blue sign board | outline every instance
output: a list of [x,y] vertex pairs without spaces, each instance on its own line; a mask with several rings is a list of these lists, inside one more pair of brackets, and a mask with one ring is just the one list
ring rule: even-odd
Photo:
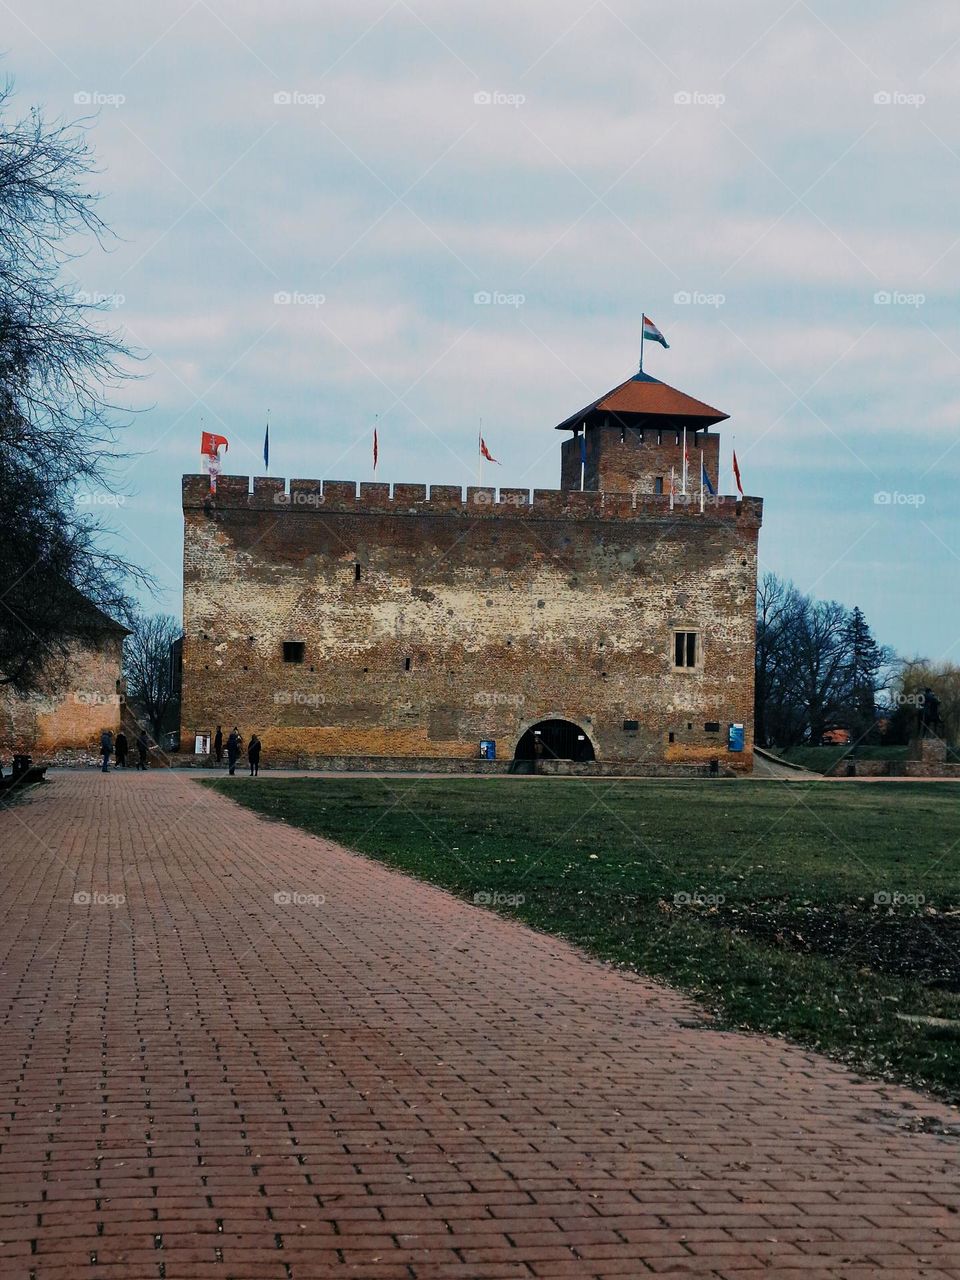
[[730,723],[728,730],[728,750],[732,752],[742,752],[744,749],[744,725],[741,723]]
[[496,744],[495,740],[480,740],[480,758],[486,760],[496,760]]

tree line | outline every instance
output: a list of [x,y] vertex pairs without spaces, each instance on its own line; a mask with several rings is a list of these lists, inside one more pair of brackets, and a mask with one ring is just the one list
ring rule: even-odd
[[758,745],[788,747],[801,744],[820,745],[830,729],[848,730],[851,741],[892,745],[904,744],[914,735],[925,688],[931,688],[939,698],[944,737],[955,742],[960,732],[960,669],[949,663],[936,664],[925,658],[899,659],[890,647],[877,642],[861,609],[814,598],[773,573],[766,573],[758,583],[755,691],[755,737]]

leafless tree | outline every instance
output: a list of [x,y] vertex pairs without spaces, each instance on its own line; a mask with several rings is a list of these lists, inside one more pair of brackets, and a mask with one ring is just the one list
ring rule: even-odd
[[103,327],[102,309],[69,282],[68,266],[87,244],[103,247],[110,233],[96,211],[97,196],[86,189],[95,167],[83,124],[48,123],[36,108],[20,119],[13,116],[10,84],[0,88],[0,504],[4,524],[0,540],[0,682],[23,692],[42,686],[75,643],[96,637],[96,613],[78,607],[78,592],[116,619],[130,616],[126,583],[146,575],[104,546],[102,525],[88,513],[94,494],[110,490],[116,484],[118,407],[112,398],[127,376],[132,355],[118,334]]
[[169,615],[137,616],[132,623],[132,633],[126,638],[124,646],[124,671],[126,679],[128,699],[141,707],[149,719],[155,742],[159,743],[169,714],[177,703],[171,659],[171,648],[182,632],[177,619]]

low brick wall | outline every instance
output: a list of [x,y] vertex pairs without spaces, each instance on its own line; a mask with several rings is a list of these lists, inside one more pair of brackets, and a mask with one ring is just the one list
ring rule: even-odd
[[960,779],[960,764],[937,763],[917,760],[854,760],[849,757],[842,759],[827,772],[826,777],[875,777],[950,778]]
[[[273,759],[261,765],[261,773],[267,774],[273,769],[300,769],[319,772],[415,773],[461,775],[503,775],[511,772],[512,760],[504,759],[489,761],[477,758],[419,757],[324,756]],[[621,763],[613,762],[577,762],[565,760],[540,761],[535,773],[549,776],[624,776],[673,778],[709,776],[709,765],[650,762]],[[215,770],[219,773],[226,771],[226,764],[217,765],[212,757],[185,756],[171,758],[175,767],[191,767]],[[237,772],[249,771],[249,765],[244,756],[237,762]],[[721,769],[721,776],[734,776],[731,770]]]

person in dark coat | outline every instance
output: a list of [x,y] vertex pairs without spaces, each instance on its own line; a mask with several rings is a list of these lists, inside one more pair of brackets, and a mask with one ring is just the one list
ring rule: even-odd
[[214,752],[217,765],[222,765],[223,755],[223,737],[222,728],[218,723],[216,730],[214,741]]
[[250,740],[247,751],[251,776],[258,776],[261,750],[261,742],[257,735],[253,734]]
[[149,746],[149,742],[145,730],[141,729],[136,743],[138,753],[137,770],[146,770]]
[[114,747],[112,730],[106,729],[102,731],[100,741],[100,753],[102,757],[102,766],[101,771],[105,773],[109,771],[109,763]]
[[125,768],[127,763],[128,741],[125,734],[122,730],[116,735],[115,744],[116,767],[121,768]]
[[229,774],[234,775],[237,760],[241,752],[241,739],[237,728],[235,725],[227,740],[227,753],[229,769]]

